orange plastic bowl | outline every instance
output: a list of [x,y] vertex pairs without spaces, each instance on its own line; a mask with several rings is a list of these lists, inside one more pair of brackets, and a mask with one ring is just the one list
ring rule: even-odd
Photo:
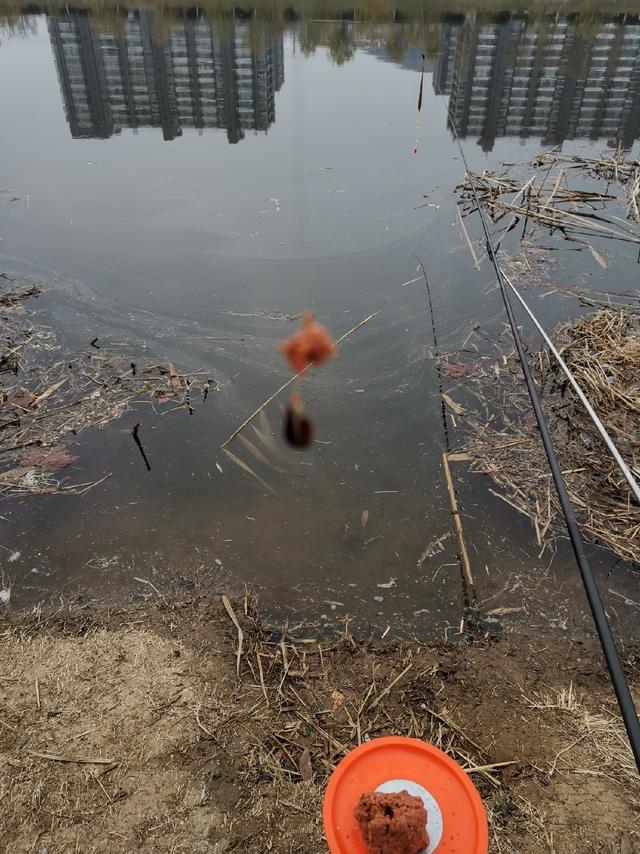
[[367,792],[408,790],[410,794],[421,796],[427,810],[430,845],[427,851],[432,854],[488,854],[488,830],[485,810],[476,788],[461,767],[444,752],[425,742],[413,738],[391,736],[372,740],[351,751],[339,764],[330,778],[324,799],[323,810],[324,830],[331,854],[365,854],[365,847],[353,812],[362,795]]

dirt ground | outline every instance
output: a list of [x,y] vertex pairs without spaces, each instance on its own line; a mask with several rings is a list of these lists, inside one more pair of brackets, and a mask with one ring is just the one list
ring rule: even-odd
[[[357,627],[346,626],[342,635],[317,641],[301,628],[262,625],[251,602],[236,600],[226,609],[220,597],[109,610],[65,608],[47,616],[37,612],[0,615],[0,850],[8,852],[191,852],[325,852],[320,815],[323,790],[331,770],[345,752],[367,738],[392,733],[422,737],[444,748],[467,768],[482,795],[489,816],[492,852],[591,852],[623,854],[640,851],[640,785],[596,644],[516,635],[469,644],[423,645],[413,641],[375,646],[358,639]],[[640,694],[640,662],[633,649],[622,650],[635,695]],[[237,656],[240,626],[243,646]]]

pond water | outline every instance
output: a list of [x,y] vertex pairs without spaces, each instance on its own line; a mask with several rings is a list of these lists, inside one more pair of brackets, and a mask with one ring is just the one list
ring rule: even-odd
[[[503,332],[505,319],[490,267],[475,269],[457,218],[453,189],[465,173],[446,115],[449,108],[472,168],[495,168],[505,161],[526,161],[547,147],[596,152],[619,145],[632,150],[640,133],[640,24],[634,15],[584,20],[557,15],[538,20],[474,11],[385,24],[214,16],[195,10],[156,13],[149,8],[98,16],[85,9],[23,16],[0,28],[0,190],[0,271],[41,282],[45,292],[34,306],[70,349],[92,341],[125,342],[187,370],[206,369],[219,388],[190,415],[157,416],[147,407],[75,440],[83,480],[111,473],[109,480],[83,497],[51,495],[2,502],[4,578],[12,581],[12,602],[17,608],[60,596],[115,601],[154,594],[141,578],[168,594],[177,587],[237,592],[247,584],[260,592],[263,605],[279,618],[333,624],[348,613],[377,632],[436,634],[458,626],[465,600],[441,459],[445,444],[425,287],[415,255],[423,261],[430,280],[439,345],[455,352],[478,324],[489,337]],[[540,632],[590,627],[578,574],[566,544],[540,557],[530,523],[490,492],[488,480],[453,467],[481,612],[509,608],[505,622]],[[220,450],[228,435],[290,376],[276,345],[291,334],[304,310],[311,310],[337,337],[376,312],[341,345],[339,355],[305,382],[305,403],[317,426],[317,440],[309,451],[295,452],[279,438],[285,392],[263,410],[278,443],[266,466],[236,440],[228,447],[268,483],[276,497]],[[639,598],[636,573],[604,550],[589,549],[618,631],[632,635]],[[611,290],[637,287],[637,267],[631,253],[608,247],[608,270],[573,252],[559,262],[586,287]],[[535,302],[548,327],[580,310],[577,302],[549,299]],[[130,432],[141,416],[151,471],[147,473]],[[424,49],[427,53],[421,116],[416,115]],[[420,563],[425,547],[440,537],[443,550]],[[464,436],[453,431],[453,450],[464,447]]]

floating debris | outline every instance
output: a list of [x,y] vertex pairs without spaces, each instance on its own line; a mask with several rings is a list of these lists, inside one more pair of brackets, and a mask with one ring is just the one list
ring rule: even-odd
[[[638,200],[640,189],[640,164],[620,149],[595,159],[546,151],[527,164],[510,164],[502,171],[468,175],[458,189],[461,220],[481,205],[501,233],[496,246],[520,223],[518,247],[500,263],[519,281],[545,287],[541,299],[554,294],[574,297],[584,306],[594,307],[595,312],[558,327],[554,334],[556,346],[636,477],[640,475],[640,436],[636,424],[640,408],[640,291],[610,292],[549,283],[549,267],[553,265],[551,253],[561,247],[548,238],[559,235],[564,249],[588,252],[603,271],[609,267],[606,259],[589,239],[640,244]],[[456,415],[464,416],[473,436],[467,451],[475,458],[470,470],[490,475],[499,489],[489,491],[531,520],[541,552],[566,530],[561,523],[560,509],[517,356],[509,345],[494,342],[495,352],[480,357],[464,376],[467,394],[478,401],[461,412],[449,406]],[[596,428],[561,371],[545,348],[530,356],[551,433],[583,532],[594,541],[605,544],[623,559],[640,562],[640,511],[614,461],[606,452]],[[486,255],[479,259],[467,234],[467,241],[477,267]],[[608,182],[603,191],[597,180]]]
[[[0,274],[0,288],[5,281],[7,289],[0,292],[0,304],[3,308],[0,326],[2,353],[0,360],[0,493],[4,496],[51,493],[82,494],[106,480],[110,473],[92,482],[74,483],[60,477],[59,472],[72,466],[77,459],[69,447],[87,427],[101,428],[115,420],[137,403],[150,401],[160,414],[192,410],[192,391],[209,382],[204,370],[179,374],[172,364],[155,364],[146,359],[132,360],[130,353],[112,350],[106,342],[98,346],[96,337],[79,351],[67,354],[54,332],[48,327],[31,323],[25,303],[42,292],[37,285],[19,286],[6,274]],[[133,429],[133,436],[140,449],[138,432],[141,422]]]
[[[505,224],[501,239],[522,222],[522,240],[528,228],[536,227],[552,234],[559,233],[566,239],[587,247],[601,267],[606,268],[606,262],[586,238],[603,238],[640,244],[640,235],[634,225],[640,224],[640,160],[626,160],[625,153],[620,151],[613,157],[604,155],[601,159],[572,157],[551,153],[539,154],[530,164],[512,164],[509,172],[486,171],[468,174],[456,190],[460,195],[461,220],[477,210],[478,201],[495,225],[511,214]],[[606,178],[609,183],[603,192],[594,181],[584,181],[584,187],[570,186],[569,177],[577,176],[583,179]],[[629,224],[608,209],[615,202],[625,207]],[[620,188],[623,194],[612,192],[611,184]],[[532,166],[536,173],[530,175]]]
[[420,568],[426,560],[431,558],[445,549],[444,543],[453,535],[451,531],[446,531],[427,545],[416,562],[416,566]]
[[151,472],[151,467],[145,451],[139,436],[139,432],[143,422],[139,420],[134,426],[132,430],[132,436],[135,443],[139,450],[148,472]]
[[551,154],[547,152],[539,155],[534,162],[535,167],[543,167],[552,163],[558,163],[567,164],[568,168],[578,169],[592,176],[621,186],[625,189],[628,218],[640,224],[640,159],[627,159],[626,153],[622,147],[618,147],[613,154],[608,152],[597,158],[569,155]]

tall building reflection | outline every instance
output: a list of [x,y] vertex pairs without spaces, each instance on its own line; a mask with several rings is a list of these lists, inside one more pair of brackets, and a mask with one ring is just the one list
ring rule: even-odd
[[609,145],[629,148],[640,134],[640,23],[637,17],[606,19],[590,29],[568,18],[537,21],[535,29],[524,19],[507,16],[493,23],[480,22],[474,15],[466,15],[463,21],[442,24],[442,49],[434,69],[433,82],[435,93],[449,95],[449,110],[460,137],[476,137],[483,150],[491,151],[498,136],[541,137],[545,145],[559,144],[568,138],[606,139]]
[[557,145],[568,139],[604,139],[609,145],[629,148],[640,135],[640,20],[637,15],[618,16],[595,13],[589,21],[566,15],[540,16],[535,21],[524,15],[469,12],[445,19],[435,13],[429,21],[378,24],[347,20],[301,21],[275,20],[259,36],[248,20],[221,16],[213,22],[192,10],[181,17],[142,9],[130,12],[107,31],[98,26],[86,11],[49,15],[48,25],[70,130],[74,137],[109,137],[124,128],[159,127],[167,141],[180,135],[183,128],[225,128],[231,144],[241,140],[247,130],[266,131],[275,119],[275,94],[284,82],[283,37],[290,26],[295,52],[297,39],[305,56],[324,45],[337,66],[350,61],[359,51],[420,71],[424,46],[429,53],[425,70],[432,71],[435,94],[447,96],[451,115],[461,137],[474,137],[489,152],[499,137],[537,137],[546,145]]
[[283,36],[261,38],[259,46],[252,46],[252,33],[248,24],[234,19],[224,19],[219,26],[196,16],[185,17],[179,21],[172,20],[167,37],[159,38],[160,23],[151,9],[128,13],[118,34],[98,30],[84,11],[48,17],[48,26],[68,122],[73,138],[109,137],[125,128],[160,127],[166,141],[180,136],[184,127],[225,129],[230,144],[242,140],[246,130],[266,131],[275,120],[275,94],[284,83]]

